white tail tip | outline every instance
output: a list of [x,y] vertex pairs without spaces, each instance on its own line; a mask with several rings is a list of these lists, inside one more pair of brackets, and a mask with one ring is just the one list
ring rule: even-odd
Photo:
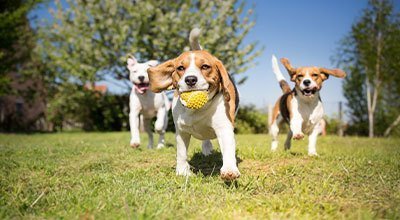
[[275,55],[272,55],[272,69],[278,81],[278,82],[282,80],[286,80],[285,79],[281,71],[280,70],[277,58],[276,59]]
[[200,35],[201,31],[201,29],[197,28],[193,28],[190,33],[189,36],[189,40],[191,47],[192,50],[202,50],[201,46],[198,39]]

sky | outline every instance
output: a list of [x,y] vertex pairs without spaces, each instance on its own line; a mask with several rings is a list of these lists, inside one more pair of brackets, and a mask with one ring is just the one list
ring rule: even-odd
[[[360,16],[362,11],[367,5],[367,0],[331,0],[327,1],[315,0],[288,0],[272,1],[252,0],[248,2],[250,6],[255,4],[255,14],[256,24],[244,42],[250,42],[257,41],[266,48],[260,57],[257,58],[258,65],[243,74],[249,76],[245,84],[239,87],[242,103],[248,104],[252,103],[261,108],[267,105],[273,105],[278,97],[281,95],[281,90],[272,71],[271,62],[272,53],[278,58],[287,57],[293,66],[318,66],[330,68],[336,67],[332,61],[340,42],[351,30],[351,26]],[[338,79],[334,77],[330,77],[324,84],[321,93],[326,113],[331,116],[338,112],[338,103],[341,101],[345,103],[345,99],[342,92],[342,79]],[[289,79],[286,71],[282,65],[280,65],[282,71],[287,79]]]
[[[288,58],[293,66],[318,66],[330,68],[336,67],[332,61],[340,42],[351,30],[351,26],[361,15],[362,11],[367,5],[367,0],[271,0],[246,0],[246,8],[254,7],[254,15],[256,24],[245,39],[244,44],[257,41],[260,47],[265,46],[263,53],[255,60],[258,64],[254,67],[247,70],[242,76],[249,76],[245,84],[239,86],[241,104],[254,104],[260,108],[264,108],[268,105],[273,105],[282,92],[273,74],[271,66],[271,57],[274,53],[278,59],[284,57]],[[326,113],[331,116],[338,112],[338,102],[346,102],[342,90],[342,79],[331,77],[324,83],[321,95]],[[49,18],[46,8],[41,7],[32,13],[39,18]],[[120,90],[112,84],[108,84],[111,92]],[[282,71],[288,79],[287,71],[280,65]],[[395,2],[397,10],[400,5]]]

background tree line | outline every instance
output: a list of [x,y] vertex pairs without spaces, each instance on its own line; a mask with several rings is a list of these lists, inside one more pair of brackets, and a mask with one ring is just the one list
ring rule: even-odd
[[[35,6],[46,4],[41,1],[2,1],[0,23],[1,33],[0,66],[0,131],[47,130],[54,131],[75,127],[86,130],[128,130],[128,96],[131,88],[125,63],[127,54],[133,54],[140,61],[155,59],[163,61],[176,56],[188,48],[188,33],[194,26],[203,28],[201,42],[205,49],[221,58],[238,84],[247,82],[240,74],[255,64],[254,59],[264,50],[254,42],[244,45],[243,40],[255,23],[252,9],[244,11],[245,1],[238,0],[218,1],[185,0],[171,1],[133,1],[115,0],[55,1],[55,7],[50,8],[52,20],[32,22],[28,15]],[[348,75],[343,85],[344,96],[347,100],[348,114],[350,120],[346,127],[346,134],[369,135],[400,135],[400,113],[399,109],[400,77],[396,72],[400,64],[399,16],[390,0],[370,0],[367,7],[352,27],[351,31],[342,41],[335,58],[338,65],[345,69]],[[253,106],[249,105],[241,108],[238,114],[237,133],[267,133],[267,115]],[[124,91],[117,94],[97,90],[98,82],[107,81]],[[328,130],[336,130],[337,119],[328,119]]]
[[386,0],[370,0],[368,5],[361,15],[353,25],[350,32],[341,42],[341,46],[338,50],[337,59],[338,63],[348,74],[343,85],[343,90],[349,111],[350,123],[347,130],[348,134],[367,135],[370,137],[383,135],[388,136],[389,134],[400,135],[400,128],[397,126],[400,122],[400,75],[398,72],[400,65],[400,14],[396,12],[392,1]]

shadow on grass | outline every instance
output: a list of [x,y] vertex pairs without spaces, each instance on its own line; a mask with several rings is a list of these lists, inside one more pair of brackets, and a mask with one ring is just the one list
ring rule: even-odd
[[290,155],[295,156],[304,156],[305,154],[304,153],[296,152],[290,152],[289,151]]
[[166,142],[165,145],[166,148],[171,148],[175,147],[174,144]]
[[[219,176],[220,174],[220,170],[223,164],[222,158],[222,154],[219,152],[213,151],[211,155],[205,156],[200,152],[195,153],[192,157],[189,162],[190,166],[193,168],[193,172],[196,174],[200,173],[204,175],[205,176]],[[236,155],[236,159],[238,164],[243,161],[238,157],[237,156],[237,152]]]

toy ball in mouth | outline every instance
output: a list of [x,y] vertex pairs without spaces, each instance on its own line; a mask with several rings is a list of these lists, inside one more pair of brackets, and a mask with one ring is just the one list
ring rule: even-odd
[[201,108],[207,103],[208,99],[208,95],[207,91],[203,90],[204,91],[192,91],[184,92],[180,94],[180,99],[183,105],[188,108],[191,109],[199,109]]

